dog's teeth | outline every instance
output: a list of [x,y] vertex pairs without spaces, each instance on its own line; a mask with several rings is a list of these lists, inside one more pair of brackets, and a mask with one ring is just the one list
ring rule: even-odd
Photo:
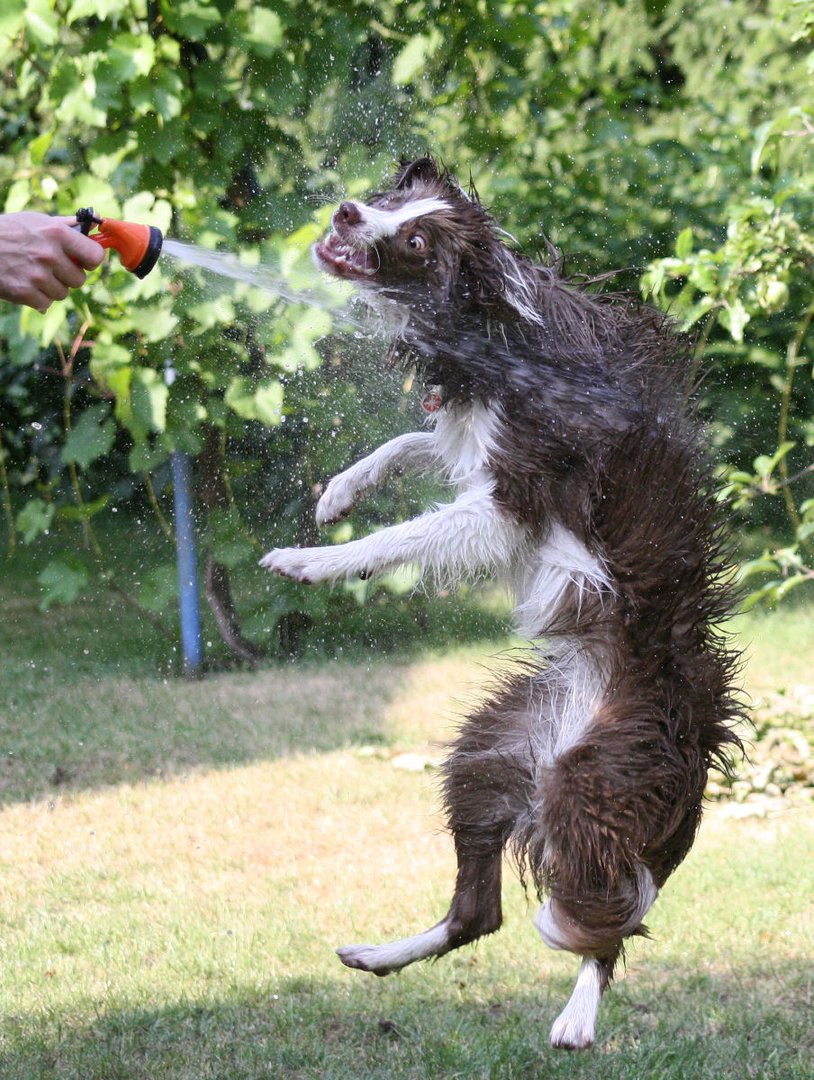
[[374,276],[376,272],[375,268],[368,266],[366,256],[356,247],[340,238],[336,232],[331,232],[325,244],[326,253],[335,266],[342,269],[352,269],[354,273],[367,276]]

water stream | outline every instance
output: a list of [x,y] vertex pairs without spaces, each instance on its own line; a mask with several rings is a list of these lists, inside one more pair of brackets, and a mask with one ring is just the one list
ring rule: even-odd
[[266,265],[248,265],[240,261],[234,254],[217,251],[170,239],[164,239],[161,256],[167,255],[186,264],[196,266],[215,274],[248,284],[289,303],[302,304],[328,311],[341,322],[349,325],[358,326],[359,322],[335,296],[317,286],[312,289],[296,290],[291,288],[282,276]]

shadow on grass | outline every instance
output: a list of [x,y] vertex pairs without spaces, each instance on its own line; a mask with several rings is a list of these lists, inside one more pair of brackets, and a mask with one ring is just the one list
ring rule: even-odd
[[287,665],[251,673],[222,673],[197,682],[94,673],[64,681],[57,672],[45,671],[17,678],[0,710],[0,730],[4,752],[0,762],[0,803],[54,797],[68,792],[151,779],[162,779],[202,767],[222,768],[299,753],[325,752],[353,745],[385,745],[389,739],[385,715],[388,703],[401,685],[410,664],[404,661],[364,666],[345,663]]
[[[389,704],[400,691],[419,652],[419,639],[405,637],[405,647],[396,657],[357,647],[351,660],[308,659],[294,663],[270,664],[257,671],[217,671],[198,681],[160,674],[162,654],[166,660],[166,645],[131,609],[122,609],[105,593],[94,606],[85,602],[40,613],[33,596],[12,596],[5,585],[0,596],[0,653],[3,665],[0,693],[0,805],[30,799],[50,799],[69,792],[171,776],[201,767],[227,767],[299,753],[325,752],[357,745],[387,746],[392,737],[386,716]],[[467,635],[457,634],[449,639],[458,645]]]
[[604,1080],[738,1080],[810,1080],[814,1041],[806,999],[811,987],[809,966],[802,962],[715,977],[684,970],[660,974],[665,981],[659,989],[615,987],[603,1000],[596,1046],[588,1052],[573,1055],[550,1050],[547,1030],[570,991],[570,984],[559,977],[526,993],[490,996],[490,985],[465,986],[412,978],[404,990],[383,996],[369,991],[366,980],[339,981],[291,980],[248,992],[239,989],[227,1000],[186,1001],[163,1009],[104,1007],[90,1021],[53,1014],[34,1022],[19,1017],[8,1023],[0,1057],[3,1080],[307,1080],[380,1080],[456,1078],[500,1080],[523,1078],[600,1078]]

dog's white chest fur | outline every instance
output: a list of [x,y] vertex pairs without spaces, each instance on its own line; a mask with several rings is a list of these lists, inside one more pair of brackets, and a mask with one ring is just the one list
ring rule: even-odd
[[480,402],[468,405],[442,409],[434,415],[434,431],[436,452],[449,479],[460,490],[465,490],[475,484],[481,484],[490,478],[489,461],[494,449],[499,421],[494,411]]
[[[585,591],[608,594],[613,588],[605,567],[576,536],[556,521],[549,522],[544,541],[533,543],[522,529],[503,514],[501,525],[506,531],[506,542],[512,549],[512,557],[493,569],[509,571],[508,583],[516,598],[515,618],[518,631],[525,637],[533,638],[545,632],[547,623],[554,619],[569,587],[574,587],[580,595]],[[435,452],[447,477],[462,492],[478,492],[483,499],[493,503],[495,484],[493,465],[501,421],[494,410],[480,403],[440,410],[436,415],[434,432]]]

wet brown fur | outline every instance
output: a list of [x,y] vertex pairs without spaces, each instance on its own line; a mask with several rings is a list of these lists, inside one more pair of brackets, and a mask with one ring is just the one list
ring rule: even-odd
[[[397,333],[396,351],[441,392],[445,406],[481,400],[501,418],[491,467],[498,504],[533,535],[544,538],[553,520],[561,523],[606,566],[615,588],[612,596],[573,595],[545,625],[544,639],[465,722],[443,769],[443,800],[459,860],[458,880],[450,914],[451,949],[500,926],[500,859],[507,846],[540,893],[548,893],[575,951],[601,960],[606,983],[626,936],[644,929],[631,921],[639,903],[637,872],[646,866],[659,889],[686,855],[698,830],[708,769],[739,745],[733,727],[743,710],[734,687],[738,659],[719,629],[735,603],[713,484],[693,406],[688,343],[662,315],[624,295],[598,295],[563,279],[559,260],[537,265],[512,250],[484,207],[429,158],[403,164],[390,190],[371,197],[370,205],[388,208],[435,195],[451,205],[421,221],[429,254],[416,258],[402,243],[412,224],[376,246],[380,271],[370,290],[408,314]],[[552,681],[561,642],[574,642],[606,672],[603,699],[576,744],[551,761],[538,750],[557,723]]]

